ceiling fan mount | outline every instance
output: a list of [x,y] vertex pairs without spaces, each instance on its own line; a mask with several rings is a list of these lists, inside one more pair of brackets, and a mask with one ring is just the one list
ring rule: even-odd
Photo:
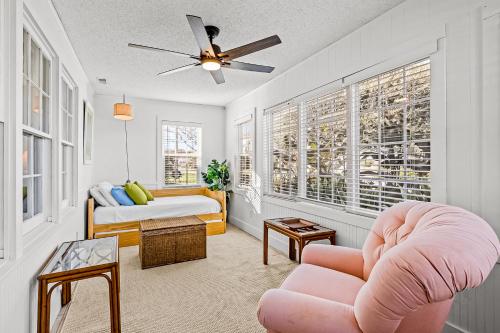
[[275,67],[252,64],[236,61],[234,59],[277,45],[281,43],[280,37],[275,35],[238,47],[223,52],[218,45],[213,44],[213,40],[219,35],[220,31],[218,27],[211,25],[205,26],[201,18],[193,15],[186,15],[188,21],[200,50],[200,55],[198,56],[181,52],[137,44],[129,43],[128,46],[131,47],[153,51],[166,52],[194,60],[198,61],[197,62],[186,65],[159,73],[158,76],[162,76],[171,74],[198,66],[202,66],[203,69],[209,71],[216,83],[220,84],[225,82],[221,68],[226,68],[256,72],[269,73],[273,71]]

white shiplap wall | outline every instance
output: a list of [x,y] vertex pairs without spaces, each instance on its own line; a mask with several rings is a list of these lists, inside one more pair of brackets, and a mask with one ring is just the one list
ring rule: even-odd
[[[446,125],[442,129],[446,134],[446,181],[440,190],[446,193],[445,200],[450,204],[463,207],[482,216],[500,233],[500,176],[497,169],[500,164],[500,135],[499,96],[500,86],[499,59],[500,49],[499,16],[500,0],[408,0],[359,29],[300,63],[261,87],[227,105],[226,128],[226,158],[233,162],[237,151],[235,119],[242,117],[249,110],[256,108],[256,184],[251,193],[238,191],[232,196],[229,221],[258,238],[262,237],[262,220],[267,217],[288,216],[302,216],[336,229],[338,233],[338,244],[356,247],[362,246],[372,222],[368,219],[309,204],[293,202],[262,196],[263,158],[263,109],[294,97],[372,65],[396,60],[422,46],[434,43],[439,39],[444,51],[445,79],[441,88],[446,104]],[[496,265],[490,277],[482,287],[460,294],[456,299],[446,328],[446,332],[500,332],[500,319],[494,317],[500,306],[500,265]],[[289,249],[285,238],[273,234],[270,238],[271,245],[285,252]]]
[[[92,166],[83,164],[82,144],[83,140],[83,100],[92,103],[93,92],[88,79],[72,47],[53,7],[50,0],[0,0],[6,7],[9,12],[0,12],[4,19],[8,17],[8,34],[2,37],[8,37],[8,41],[2,39],[9,47],[3,55],[8,56],[8,77],[2,76],[2,82],[7,85],[7,95],[12,104],[6,110],[6,136],[10,140],[6,154],[8,159],[5,167],[9,169],[6,181],[7,196],[6,245],[6,258],[0,261],[0,333],[13,333],[36,332],[37,316],[37,274],[53,250],[61,243],[65,241],[84,238],[84,219],[86,200],[92,172]],[[17,134],[15,124],[22,112],[22,72],[22,47],[23,6],[26,7],[57,54],[60,65],[64,66],[78,85],[78,139],[75,145],[78,149],[77,188],[77,206],[62,212],[56,223],[46,223],[27,235],[23,235],[20,231],[22,226],[21,201],[13,194],[20,183],[22,171],[20,167],[16,170],[16,165],[21,167],[21,148],[16,153],[16,147],[22,147],[22,140],[13,140]],[[55,291],[52,297],[51,317],[53,322],[60,308],[60,299]]]

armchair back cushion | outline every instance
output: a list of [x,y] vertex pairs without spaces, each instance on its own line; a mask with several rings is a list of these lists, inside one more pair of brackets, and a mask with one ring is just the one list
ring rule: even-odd
[[394,206],[381,213],[375,222],[362,250],[364,259],[363,278],[367,281],[358,293],[354,306],[354,312],[359,326],[364,333],[377,332],[396,332],[405,327],[414,327],[423,324],[426,320],[424,313],[431,311],[435,320],[436,316],[444,318],[433,322],[440,325],[444,324],[454,296],[458,292],[478,286],[488,275],[498,258],[500,247],[495,233],[487,223],[477,216],[460,208],[432,203],[406,202]]

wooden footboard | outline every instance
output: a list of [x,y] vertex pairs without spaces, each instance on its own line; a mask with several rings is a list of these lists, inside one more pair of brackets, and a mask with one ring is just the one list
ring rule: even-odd
[[[216,213],[197,215],[196,216],[207,223],[206,227],[208,236],[212,235],[223,234],[226,230],[226,219],[227,215],[226,206],[226,193],[223,191],[211,191],[205,187],[200,188],[161,189],[151,191],[154,197],[178,196],[193,195],[204,195],[216,200],[220,203],[222,208],[220,213]],[[119,239],[119,247],[138,245],[139,241],[139,221],[132,221],[119,223],[101,224],[94,224],[94,214],[95,204],[94,199],[90,197],[87,204],[88,223],[87,227],[89,239],[105,237],[117,235]]]

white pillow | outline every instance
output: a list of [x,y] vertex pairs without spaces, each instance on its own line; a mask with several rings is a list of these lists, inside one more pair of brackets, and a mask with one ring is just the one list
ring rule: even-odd
[[108,203],[112,206],[118,207],[120,205],[114,198],[111,193],[113,186],[111,183],[107,182],[102,182],[97,185],[97,186],[100,192],[104,197]]
[[91,195],[99,205],[106,207],[112,206],[111,205],[101,193],[99,190],[100,189],[96,186],[92,186],[89,191]]

